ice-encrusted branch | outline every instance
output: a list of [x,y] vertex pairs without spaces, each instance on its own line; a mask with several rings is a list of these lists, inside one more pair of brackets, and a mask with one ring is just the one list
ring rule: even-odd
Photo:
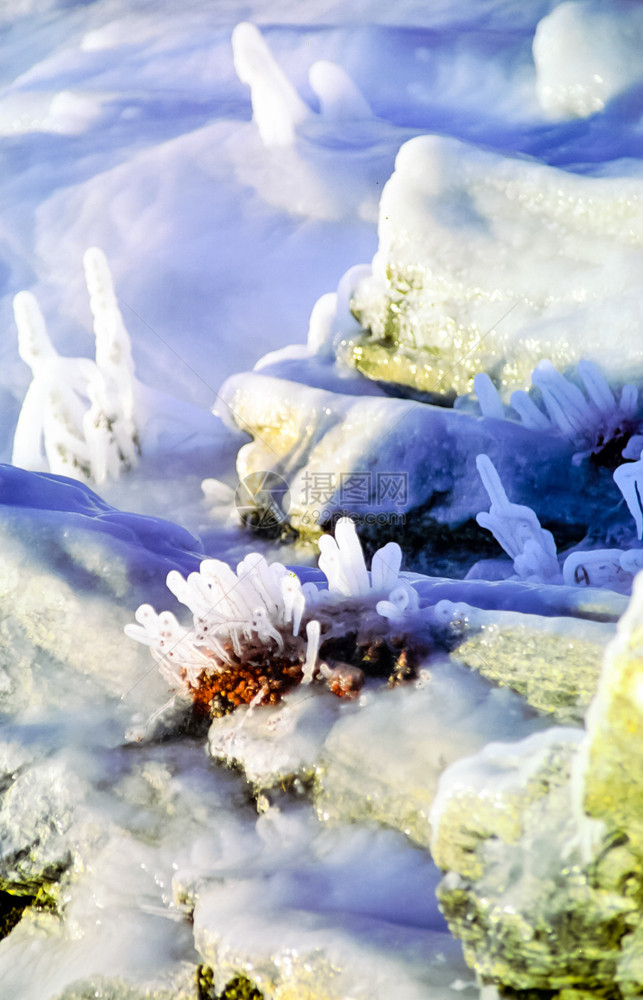
[[96,359],[60,357],[49,338],[44,319],[34,296],[26,291],[16,294],[14,305],[20,357],[31,367],[33,379],[23,402],[14,437],[12,463],[34,471],[47,471],[99,484],[136,464],[140,449],[134,413],[135,380],[129,337],[118,306],[106,258],[98,248],[89,248],[84,260],[96,341]]
[[534,511],[529,507],[510,502],[494,465],[486,453],[476,457],[477,468],[491,503],[490,512],[480,512],[476,518],[479,525],[491,532],[513,561],[516,573],[522,580],[554,581],[560,577],[560,568],[558,563],[556,547],[552,534],[542,528]]

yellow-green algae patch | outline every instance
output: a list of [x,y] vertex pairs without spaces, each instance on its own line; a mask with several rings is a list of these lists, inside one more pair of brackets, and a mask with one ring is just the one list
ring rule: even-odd
[[565,619],[544,619],[534,616],[505,613],[502,622],[494,622],[491,613],[474,612],[478,625],[467,634],[465,639],[451,654],[454,659],[475,670],[492,682],[510,688],[524,697],[532,707],[563,722],[581,722],[596,689],[605,647],[613,632],[609,625]]

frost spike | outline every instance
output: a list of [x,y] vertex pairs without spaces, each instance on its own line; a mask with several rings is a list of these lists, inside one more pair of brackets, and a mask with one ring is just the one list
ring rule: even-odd
[[477,374],[474,378],[474,390],[477,396],[479,402],[483,417],[495,419],[505,419],[505,413],[503,404],[497,389],[488,374],[483,372]]
[[393,587],[397,583],[402,559],[402,552],[398,543],[390,542],[376,551],[373,557],[371,565],[371,584],[374,591],[379,591]]
[[29,366],[33,370],[40,362],[57,358],[58,355],[47,333],[46,324],[37,300],[33,294],[27,291],[21,291],[16,294],[13,300],[14,315],[18,332],[18,348],[20,356]]
[[510,405],[518,414],[523,425],[529,429],[538,430],[551,431],[553,426],[551,420],[539,408],[525,390],[517,390],[512,393],[510,400]]
[[359,595],[368,593],[370,585],[362,548],[358,538],[354,522],[349,518],[340,518],[337,522],[335,529],[335,537],[341,558],[345,576],[351,589],[352,594]]
[[599,367],[591,361],[580,361],[576,367],[582,380],[588,395],[599,411],[606,415],[612,412],[616,406],[616,401],[610,388]]
[[254,24],[243,22],[236,26],[232,34],[232,43],[234,66],[239,79],[250,87],[253,118],[265,147],[284,147],[294,143],[296,129],[311,113],[277,63],[261,33]]
[[310,683],[313,679],[315,666],[319,650],[321,630],[320,622],[316,620],[311,620],[306,627],[306,631],[308,642],[305,662],[303,668],[303,676],[302,683]]
[[643,535],[643,517],[642,508],[643,486],[643,450],[640,459],[636,462],[628,462],[616,468],[613,474],[613,478],[624,498],[631,514],[635,521],[637,530],[637,536],[640,540]]

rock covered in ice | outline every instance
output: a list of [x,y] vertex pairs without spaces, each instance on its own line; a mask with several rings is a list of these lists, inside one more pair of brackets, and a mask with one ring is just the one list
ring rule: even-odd
[[543,726],[513,693],[492,688],[459,666],[441,661],[426,667],[417,684],[378,694],[369,691],[357,710],[344,712],[329,732],[319,753],[313,795],[318,814],[326,822],[376,822],[403,831],[415,844],[430,847],[431,833],[429,814],[440,776],[447,766],[502,733],[509,739],[513,733],[537,730]]
[[20,773],[9,777],[8,795],[22,810],[3,808],[3,841],[9,849],[21,836],[23,869],[31,864],[35,876],[38,862],[46,856],[53,862],[43,869],[49,909],[30,909],[0,946],[0,966],[5,1000],[36,1000],[104,995],[122,1000],[168,1000],[175,997],[198,1000],[197,968],[201,961],[195,951],[191,928],[183,913],[171,901],[171,881],[176,865],[187,866],[227,840],[241,840],[248,819],[253,820],[228,775],[213,776],[202,754],[188,741],[163,747],[138,747],[133,755],[121,746],[96,746],[97,725],[80,740],[65,740],[64,749],[51,753],[51,734],[38,727],[19,733],[41,749],[32,763],[24,762]]
[[515,990],[546,989],[561,997],[576,993],[607,998],[637,996],[643,981],[643,940],[640,932],[643,843],[640,802],[641,768],[640,738],[641,690],[640,618],[643,593],[639,575],[629,607],[606,650],[598,690],[587,713],[587,731],[555,728],[512,744],[490,744],[478,755],[455,763],[443,774],[431,813],[433,856],[446,873],[437,893],[451,929],[463,939],[466,958],[488,984]]
[[86,976],[64,989],[52,1000],[95,1000],[99,998],[107,1000],[201,1000],[202,994],[199,988],[199,969],[189,962],[185,961],[142,982],[134,983],[131,978],[115,977],[108,974]]
[[329,695],[314,695],[310,689],[301,687],[289,695],[279,706],[269,707],[258,713],[242,708],[238,712],[213,721],[208,734],[208,750],[214,759],[227,765],[240,767],[248,780],[257,790],[298,782],[301,787],[313,777],[325,739],[343,709],[341,702]]
[[643,607],[643,573],[636,577],[630,605],[618,625],[617,635],[608,648],[596,698],[590,708],[587,718],[588,739],[584,775],[584,806],[590,815],[605,822],[610,829],[625,830],[632,849],[643,859],[643,818],[640,805],[643,792],[643,652],[641,623]]
[[507,691],[495,690],[455,663],[449,663],[443,658],[422,672],[419,682],[390,691],[369,690],[357,702],[343,703],[324,695],[313,696],[302,687],[288,696],[281,705],[253,713],[243,709],[233,716],[214,720],[209,731],[209,752],[217,761],[241,768],[257,794],[280,787],[298,789],[300,794],[310,786],[319,818],[333,824],[375,821],[404,832],[414,842],[427,848],[431,839],[428,815],[440,774],[449,763],[483,746],[490,737],[533,731],[547,724],[534,716],[519,698]]
[[[488,372],[502,386],[523,387],[538,361],[548,357],[559,370],[584,359],[598,363],[611,381],[640,381],[643,361],[639,338],[641,300],[636,277],[641,268],[643,238],[642,181],[638,165],[626,160],[581,176],[524,159],[510,158],[448,138],[424,136],[407,141],[398,154],[395,171],[384,189],[380,206],[379,249],[373,261],[373,275],[358,284],[352,306],[366,334],[360,339],[347,339],[341,353],[371,378],[405,385],[430,393],[467,393],[477,372]],[[620,350],[612,351],[615,336]]]
[[537,94],[543,109],[556,118],[584,117],[602,111],[612,98],[643,79],[639,55],[643,44],[643,13],[637,5],[625,0],[614,0],[608,6],[596,0],[566,0],[540,21],[534,34],[533,53],[537,74]]
[[[253,442],[241,448],[236,462],[240,480],[256,472],[274,471],[287,478],[290,491],[289,521],[303,534],[318,534],[323,523],[342,511],[360,517],[366,527],[382,529],[393,516],[408,515],[405,531],[408,546],[413,544],[409,534],[416,529],[430,552],[432,524],[458,525],[472,518],[487,505],[487,495],[476,471],[476,456],[482,451],[490,457],[504,482],[511,483],[515,501],[523,497],[536,506],[540,519],[586,522],[599,498],[595,494],[603,478],[617,500],[618,490],[607,475],[588,478],[586,471],[572,466],[570,444],[508,421],[482,419],[458,411],[402,399],[344,395],[249,372],[227,380],[220,393],[224,408],[233,415],[237,426],[253,435]],[[602,496],[596,514],[605,507]]]
[[314,1000],[395,996],[403,1000],[423,1000],[428,995],[439,1000],[452,1000],[451,983],[468,977],[447,936],[432,896],[436,873],[431,860],[396,833],[371,827],[343,826],[322,829],[307,808],[277,808],[272,806],[258,819],[255,836],[238,845],[236,865],[221,865],[209,875],[177,871],[173,886],[192,913],[196,948],[213,970],[218,989],[242,968],[270,1000],[305,997]]
[[166,690],[143,652],[122,633],[133,602],[157,592],[157,579],[171,567],[181,566],[186,572],[198,565],[199,540],[176,525],[156,519],[116,511],[83,484],[54,476],[40,475],[5,466],[0,467],[0,548],[4,570],[0,592],[0,711],[9,718],[53,713],[69,734],[95,724],[94,710],[102,721],[98,727],[108,742],[128,724],[132,701],[144,716],[166,699]]
[[553,729],[515,744],[489,744],[478,756],[454,764],[443,777],[432,813],[434,858],[447,872],[438,889],[439,902],[452,930],[463,939],[465,955],[485,983],[515,990],[547,990],[564,997],[567,989],[600,997],[612,996],[620,957],[619,940],[637,918],[638,904],[623,882],[634,858],[622,841],[606,840],[588,864],[581,849],[583,820],[574,808],[571,776],[583,734],[581,730]]
[[445,601],[439,606],[443,614],[452,614],[454,648],[451,655],[456,661],[478,671],[489,680],[518,692],[537,710],[549,714],[561,722],[582,722],[585,711],[596,690],[605,648],[614,634],[614,626],[610,624],[555,617],[544,619],[537,615],[506,611],[484,611],[460,603],[450,605]]

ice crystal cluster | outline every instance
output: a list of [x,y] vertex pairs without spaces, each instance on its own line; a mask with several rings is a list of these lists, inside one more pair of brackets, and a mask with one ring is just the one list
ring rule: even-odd
[[369,573],[353,521],[344,517],[337,522],[335,536],[325,535],[320,540],[319,567],[327,579],[327,590],[310,583],[301,583],[298,577],[279,562],[270,564],[260,553],[249,553],[234,570],[221,560],[207,559],[186,579],[176,570],[167,576],[167,588],[191,611],[194,620],[189,628],[180,624],[172,611],[157,613],[148,603],[140,606],[135,615],[137,623],[125,626],[126,635],[149,646],[163,676],[174,690],[187,691],[201,710],[220,715],[241,704],[274,704],[297,683],[310,683],[319,675],[337,695],[353,694],[364,680],[360,670],[345,664],[322,663],[319,657],[321,637],[341,639],[345,625],[339,623],[343,607],[354,613],[356,605],[374,611],[380,637],[387,622],[397,623],[420,606],[417,593],[400,575],[401,551],[397,543],[389,543],[375,553]]
[[477,515],[479,525],[489,530],[512,559],[517,576],[523,580],[558,582],[560,571],[553,535],[542,528],[534,511],[529,507],[510,502],[495,468],[487,455],[482,454],[477,457],[477,467],[491,502],[489,513],[482,512]]
[[[643,439],[639,409],[639,393],[635,385],[625,384],[616,398],[598,365],[586,360],[576,366],[586,394],[569,378],[558,372],[550,361],[540,361],[532,375],[532,382],[540,396],[542,405],[538,406],[532,395],[522,390],[513,391],[510,404],[523,425],[533,430],[561,436],[578,449],[572,456],[572,463],[578,465],[591,454],[597,463],[613,468],[613,478],[635,522],[638,540],[643,537]],[[635,548],[625,550],[614,548],[572,552],[559,567],[555,542],[550,532],[543,530],[534,511],[530,507],[509,502],[497,472],[488,456],[478,455],[477,467],[491,501],[491,510],[477,515],[479,525],[489,530],[512,559],[516,575],[523,580],[604,586],[629,590],[634,574],[643,567],[643,551]],[[507,414],[499,393],[488,374],[480,372],[473,381],[483,417],[506,420]]]
[[49,337],[44,319],[33,293],[22,291],[15,296],[14,305],[20,356],[32,369],[33,379],[23,402],[14,437],[12,464],[34,471],[46,471],[100,484],[135,465],[140,451],[135,413],[135,378],[129,338],[117,301],[107,260],[101,249],[92,246],[84,255],[85,276],[93,318],[96,347],[95,360],[59,356]]
[[[576,464],[591,454],[599,456],[609,450],[614,453],[604,457],[618,462],[618,446],[622,449],[639,428],[637,417],[638,405],[638,390],[635,385],[624,384],[617,399],[598,365],[586,360],[579,361],[576,370],[585,390],[585,394],[570,378],[565,377],[549,360],[542,360],[532,372],[532,384],[541,396],[542,406],[538,406],[532,394],[520,389],[511,393],[511,406],[524,426],[539,431],[558,434],[565,438],[578,449],[572,459]],[[474,386],[484,417],[505,418],[505,409],[499,394],[487,373],[479,373],[474,380]]]

